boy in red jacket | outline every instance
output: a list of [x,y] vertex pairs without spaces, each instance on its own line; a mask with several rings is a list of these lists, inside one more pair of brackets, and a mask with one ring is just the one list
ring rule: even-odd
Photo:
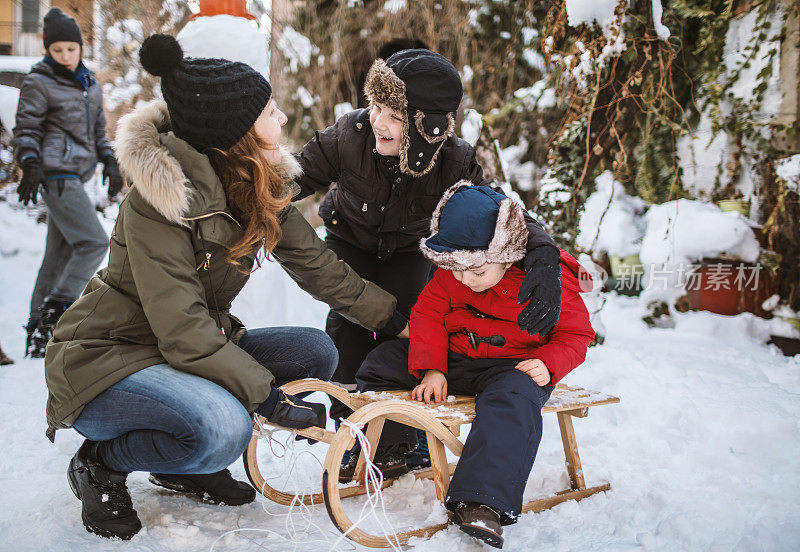
[[[542,426],[541,410],[558,381],[584,361],[587,348],[594,336],[580,292],[578,273],[581,267],[574,258],[562,250],[560,257],[562,304],[557,324],[545,337],[520,330],[517,319],[525,306],[516,302],[525,273],[515,263],[525,258],[527,231],[521,205],[488,187],[461,180],[444,194],[435,211],[431,223],[432,236],[421,241],[422,254],[439,267],[411,310],[410,342],[398,340],[382,344],[368,355],[356,376],[359,391],[413,388],[412,397],[425,403],[445,401],[448,393],[476,395],[476,416],[447,493],[446,507],[455,513],[451,519],[467,533],[497,548],[503,547],[502,525],[514,523],[521,512],[523,494],[541,438]],[[401,471],[403,454],[417,442],[414,428],[386,421],[374,462],[386,473],[394,475]]]

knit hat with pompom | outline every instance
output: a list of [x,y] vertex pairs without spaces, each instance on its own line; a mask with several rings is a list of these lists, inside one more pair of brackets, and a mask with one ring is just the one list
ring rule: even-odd
[[246,64],[222,59],[200,58],[184,58],[183,52],[175,37],[156,33],[145,40],[139,52],[141,64],[152,75],[161,77],[161,91],[168,108],[173,132],[201,153],[208,148],[228,149],[235,144],[250,130],[270,99],[272,91],[269,82],[259,73]]

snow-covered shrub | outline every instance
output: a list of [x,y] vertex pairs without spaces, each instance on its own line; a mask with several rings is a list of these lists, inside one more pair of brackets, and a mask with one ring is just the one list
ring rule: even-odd
[[648,206],[642,199],[628,195],[621,183],[615,180],[611,171],[605,171],[595,180],[596,190],[586,201],[583,214],[581,215],[576,245],[582,250],[590,252],[597,256],[602,253],[622,257],[640,253],[646,225],[643,216]]

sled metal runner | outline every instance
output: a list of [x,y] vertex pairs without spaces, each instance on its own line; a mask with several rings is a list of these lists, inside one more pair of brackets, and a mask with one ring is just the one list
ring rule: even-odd
[[[348,421],[357,425],[365,424],[372,457],[376,449],[385,420],[392,420],[426,431],[432,468],[410,472],[417,479],[433,479],[437,499],[444,502],[451,477],[457,464],[447,464],[445,447],[459,457],[464,447],[458,439],[461,424],[470,424],[475,416],[474,396],[456,396],[454,401],[428,405],[412,400],[410,391],[394,391],[349,393],[337,384],[314,379],[305,379],[288,383],[281,388],[289,394],[319,391],[341,401],[354,410]],[[397,542],[392,535],[380,536],[370,534],[354,526],[342,507],[342,499],[366,494],[364,483],[366,460],[361,451],[352,483],[342,485],[338,483],[342,457],[356,443],[345,424],[336,432],[314,427],[295,431],[300,435],[326,443],[330,446],[323,465],[322,492],[303,497],[306,504],[324,503],[333,524],[352,540],[367,547],[388,548],[393,543],[403,546],[413,537],[426,538],[448,526],[444,523],[397,533]],[[577,500],[610,489],[609,483],[586,488],[572,418],[586,418],[589,407],[618,403],[619,398],[594,391],[558,384],[542,410],[542,414],[554,412],[558,418],[570,487],[549,497],[533,500],[524,504],[522,512],[539,512],[571,499]],[[267,498],[282,505],[291,505],[296,495],[275,489],[267,483],[258,466],[259,428],[257,424],[244,456],[245,471],[252,485]],[[386,479],[382,488],[392,485],[394,479]],[[273,426],[261,417],[260,423]]]

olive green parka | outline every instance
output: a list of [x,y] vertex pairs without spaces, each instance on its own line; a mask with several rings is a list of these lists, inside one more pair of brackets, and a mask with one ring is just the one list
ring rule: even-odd
[[[240,238],[242,229],[228,208],[223,188],[207,157],[170,132],[169,117],[165,102],[154,101],[121,118],[115,144],[120,165],[132,186],[122,203],[111,239],[109,265],[92,278],[81,297],[63,314],[46,349],[45,374],[49,394],[46,408],[49,438],[54,439],[55,429],[69,427],[89,401],[120,380],[146,367],[165,362],[174,368],[213,381],[232,393],[251,412],[269,395],[273,375],[236,344],[244,331],[241,322],[229,313],[230,306],[249,278],[224,259],[228,249]],[[291,204],[278,214],[283,236],[271,254],[301,288],[349,319],[375,331],[390,321],[396,304],[394,297],[362,278],[328,249],[302,215]],[[287,153],[279,167],[293,196],[300,190],[292,180],[300,174],[299,164]],[[253,266],[254,256],[243,258],[244,266]]]

